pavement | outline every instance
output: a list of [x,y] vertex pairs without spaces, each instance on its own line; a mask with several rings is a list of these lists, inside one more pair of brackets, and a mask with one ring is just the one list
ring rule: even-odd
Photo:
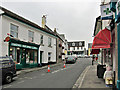
[[87,67],[86,68],[82,73],[76,82],[73,86],[73,88],[86,88],[90,89],[90,88],[95,89],[99,90],[98,89],[102,90],[100,89],[105,90],[112,90],[112,88],[106,87],[105,82],[103,78],[98,78],[97,75],[97,63],[96,61],[94,65],[91,65]]

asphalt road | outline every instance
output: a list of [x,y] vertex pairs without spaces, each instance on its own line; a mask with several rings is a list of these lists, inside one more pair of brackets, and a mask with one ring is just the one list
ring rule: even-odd
[[78,59],[76,63],[72,64],[66,64],[66,68],[63,68],[63,65],[60,65],[50,68],[51,72],[49,73],[48,74],[47,69],[43,69],[41,70],[35,71],[28,73],[20,75],[15,78],[14,79],[12,83],[8,84],[4,84],[3,87],[4,88],[72,88],[72,87],[75,83],[76,81],[79,77],[83,70],[89,65],[91,65],[91,59],[83,58],[79,58],[81,59]]

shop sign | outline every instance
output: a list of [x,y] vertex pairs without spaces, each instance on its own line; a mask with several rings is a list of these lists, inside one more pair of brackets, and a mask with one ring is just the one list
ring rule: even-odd
[[14,46],[21,47],[21,44],[11,43],[11,46]]
[[25,48],[34,49],[39,49],[36,47],[25,45],[15,43],[11,43],[11,46],[13,46]]
[[118,15],[120,12],[120,0],[118,0],[117,4],[116,5],[116,14]]
[[106,4],[108,5],[101,5],[101,19],[103,19],[107,20],[108,19],[112,19],[112,15],[113,15],[112,11],[110,9],[110,4]]

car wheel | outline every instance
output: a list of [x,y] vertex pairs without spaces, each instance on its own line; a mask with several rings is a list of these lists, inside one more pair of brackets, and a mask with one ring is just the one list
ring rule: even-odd
[[7,74],[5,78],[5,83],[11,83],[12,81],[12,75],[11,74]]

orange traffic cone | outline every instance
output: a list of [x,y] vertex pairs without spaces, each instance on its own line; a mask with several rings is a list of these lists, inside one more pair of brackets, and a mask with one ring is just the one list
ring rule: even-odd
[[64,69],[66,66],[65,65],[65,61],[64,64]]
[[50,66],[48,64],[48,72],[50,72]]

